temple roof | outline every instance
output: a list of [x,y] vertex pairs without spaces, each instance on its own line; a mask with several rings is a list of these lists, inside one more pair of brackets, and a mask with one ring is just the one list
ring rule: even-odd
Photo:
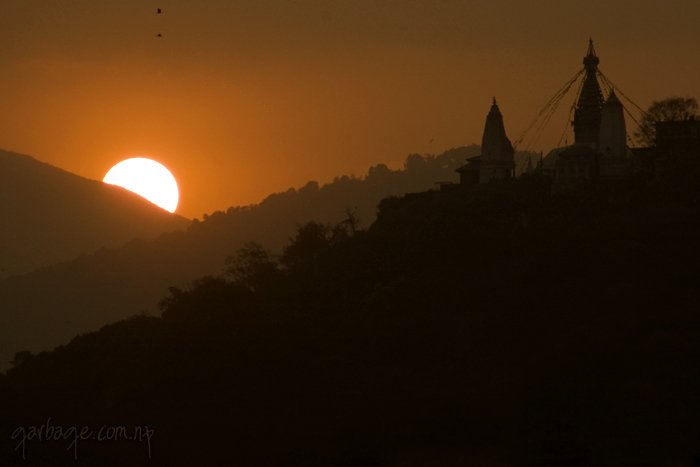
[[512,157],[512,153],[513,149],[510,140],[507,138],[502,115],[494,97],[490,110],[487,116],[482,141],[482,156],[486,159],[498,159]]

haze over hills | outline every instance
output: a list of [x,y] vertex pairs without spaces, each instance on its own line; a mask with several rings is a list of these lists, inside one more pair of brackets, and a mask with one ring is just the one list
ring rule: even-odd
[[8,436],[18,427],[43,424],[50,413],[52,426],[148,426],[153,432],[153,458],[146,442],[80,442],[80,460],[90,465],[149,466],[233,465],[270,467],[477,465],[486,467],[603,466],[697,466],[700,459],[700,370],[698,249],[693,247],[700,232],[697,180],[700,176],[700,159],[693,157],[651,174],[639,173],[623,181],[598,184],[576,194],[553,193],[549,177],[539,173],[500,183],[480,184],[461,190],[432,191],[382,200],[376,222],[367,230],[328,230],[312,222],[301,227],[277,260],[264,254],[238,255],[232,273],[224,278],[203,278],[186,289],[171,289],[159,317],[137,316],[75,338],[69,344],[37,356],[22,354],[0,381],[0,445],[16,465],[75,465],[68,441],[26,443],[27,462],[20,459],[19,441]]
[[187,219],[167,212],[131,192],[93,180],[89,180],[24,155],[0,150],[0,235],[0,278],[23,273],[93,252],[101,247],[115,247],[135,238],[152,238],[162,233],[185,228],[190,223]]
[[4,304],[0,318],[0,369],[7,367],[15,352],[23,350],[45,350],[66,342],[77,334],[96,329],[105,324],[141,312],[155,312],[159,301],[166,295],[170,286],[184,287],[200,276],[219,274],[225,266],[224,259],[249,241],[255,241],[278,253],[300,224],[311,221],[334,224],[344,219],[349,208],[359,219],[361,226],[366,227],[375,219],[378,202],[386,197],[435,188],[435,181],[457,180],[455,169],[464,164],[465,158],[480,154],[480,147],[473,145],[449,150],[437,156],[408,155],[402,170],[391,170],[382,164],[372,167],[364,178],[343,176],[326,185],[310,182],[301,188],[271,195],[257,205],[231,208],[205,217],[203,221],[196,221],[184,232],[169,233],[151,241],[132,241],[118,248],[100,250],[93,254],[22,276],[0,281],[0,303]]

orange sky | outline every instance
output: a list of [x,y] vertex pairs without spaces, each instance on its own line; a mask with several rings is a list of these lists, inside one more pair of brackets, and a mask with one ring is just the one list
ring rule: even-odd
[[[515,141],[553,93],[580,68],[589,35],[594,37],[603,72],[643,107],[670,95],[700,96],[699,28],[700,2],[689,0],[604,1],[408,0],[1,0],[0,9],[0,148],[24,153],[83,176],[98,179],[117,161],[133,155],[153,156],[172,169],[181,184],[180,214],[190,217],[260,200],[267,194],[314,179],[324,183],[341,174],[363,175],[369,166],[382,162],[397,168],[408,153],[438,153],[451,147],[479,142],[492,95],[497,95],[510,139]],[[556,144],[567,122],[564,110],[534,149],[545,151]],[[165,14],[154,15],[159,6]]]

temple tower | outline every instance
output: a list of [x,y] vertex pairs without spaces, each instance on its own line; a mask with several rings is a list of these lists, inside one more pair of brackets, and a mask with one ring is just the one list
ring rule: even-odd
[[514,160],[514,150],[510,141],[506,135],[502,115],[494,97],[491,108],[487,116],[481,146],[481,155],[469,158],[466,164],[456,170],[460,175],[460,185],[469,186],[488,182],[492,180],[499,180],[513,178],[515,165]]
[[494,97],[491,108],[487,116],[481,146],[481,155],[479,179],[479,183],[485,183],[492,180],[512,178],[514,174],[514,150],[510,141],[506,135],[502,115]]
[[623,106],[613,90],[612,90],[602,109],[598,151],[600,155],[598,163],[599,165],[599,176],[603,179],[618,179],[626,177],[631,171],[631,162],[628,156],[629,152],[627,144],[627,137]]
[[597,78],[599,59],[595,52],[592,39],[590,39],[587,54],[583,59],[583,63],[585,67],[585,76],[574,114],[574,119],[573,123],[575,136],[575,143],[581,143],[585,144],[596,145],[598,141],[599,132],[603,102],[603,95]]
[[602,157],[623,158],[627,156],[627,140],[623,106],[613,90],[602,108],[599,138],[599,151]]

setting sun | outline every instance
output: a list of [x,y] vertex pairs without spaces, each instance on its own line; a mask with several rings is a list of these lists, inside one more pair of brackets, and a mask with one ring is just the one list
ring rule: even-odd
[[124,188],[141,196],[160,207],[170,212],[175,212],[178,205],[179,193],[177,182],[171,172],[164,166],[158,162],[147,158],[131,158],[120,162],[112,167],[103,178],[103,182]]

